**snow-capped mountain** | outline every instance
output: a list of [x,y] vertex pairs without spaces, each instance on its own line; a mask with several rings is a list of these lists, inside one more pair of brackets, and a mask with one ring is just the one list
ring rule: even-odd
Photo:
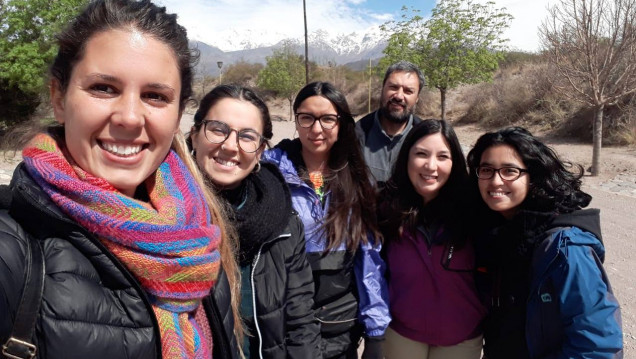
[[[304,56],[304,37],[296,38],[289,38],[281,34],[259,33],[248,30],[230,30],[223,36],[219,36],[219,41],[215,43],[209,43],[195,42],[195,46],[199,48],[201,55],[200,67],[205,67],[204,72],[214,75],[218,75],[217,61],[224,61],[224,66],[232,64],[240,60],[255,63],[266,63],[266,57],[271,55],[273,50],[281,46],[284,40],[291,40],[296,46],[296,51]],[[379,28],[371,28],[364,32],[355,32],[348,34],[332,34],[325,30],[318,30],[308,34],[309,46],[309,59],[321,65],[346,65],[352,63],[358,63],[363,60],[382,58],[382,51],[387,44]],[[274,43],[274,38],[280,39]]]

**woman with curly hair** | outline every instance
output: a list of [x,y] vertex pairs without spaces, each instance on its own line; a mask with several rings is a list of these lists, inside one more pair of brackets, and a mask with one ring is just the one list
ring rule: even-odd
[[570,165],[561,161],[556,153],[523,128],[512,127],[482,135],[468,155],[471,186],[476,197],[478,192],[483,201],[478,200],[476,221],[477,237],[478,282],[490,311],[484,323],[485,355],[488,359],[507,358],[571,358],[575,357],[622,358],[622,335],[620,309],[602,265],[605,252],[601,239],[599,209],[582,209],[590,203],[592,197],[581,190],[582,167],[578,166],[579,174],[568,171]]

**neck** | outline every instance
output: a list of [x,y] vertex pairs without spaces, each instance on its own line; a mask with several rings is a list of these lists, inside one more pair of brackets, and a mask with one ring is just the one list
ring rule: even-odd
[[380,117],[380,124],[382,128],[388,136],[392,137],[399,134],[403,132],[406,127],[408,123],[408,120],[402,123],[396,123],[389,120],[383,117]]
[[301,152],[304,161],[308,172],[323,172],[327,162],[328,154],[318,154],[310,153],[304,149]]

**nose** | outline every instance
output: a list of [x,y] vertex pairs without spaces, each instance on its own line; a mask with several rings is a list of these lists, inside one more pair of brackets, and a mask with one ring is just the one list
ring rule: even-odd
[[132,93],[127,94],[122,94],[118,100],[113,118],[113,122],[117,125],[128,128],[133,128],[142,127],[145,122],[145,108],[141,100],[140,95]]
[[431,157],[426,161],[424,165],[426,169],[435,170],[437,167],[437,162],[435,158]]
[[493,184],[498,185],[505,183],[504,182],[499,171],[496,171],[491,179],[490,178],[491,183],[495,183]]
[[237,152],[238,150],[238,135],[236,131],[235,130],[231,130],[228,136],[221,146],[223,150],[230,152]]
[[397,89],[393,96],[394,99],[401,101],[403,101],[404,97],[404,92],[402,88],[398,88],[400,89]]
[[310,129],[312,133],[318,133],[322,132],[322,128],[319,120],[315,120]]

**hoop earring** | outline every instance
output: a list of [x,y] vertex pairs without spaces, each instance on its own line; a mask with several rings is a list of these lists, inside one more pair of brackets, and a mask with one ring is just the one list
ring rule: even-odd
[[192,157],[196,157],[196,150],[193,148],[190,152],[190,153]]
[[260,172],[261,168],[261,164],[259,160],[259,163],[258,161],[253,171],[253,173],[257,173]]

